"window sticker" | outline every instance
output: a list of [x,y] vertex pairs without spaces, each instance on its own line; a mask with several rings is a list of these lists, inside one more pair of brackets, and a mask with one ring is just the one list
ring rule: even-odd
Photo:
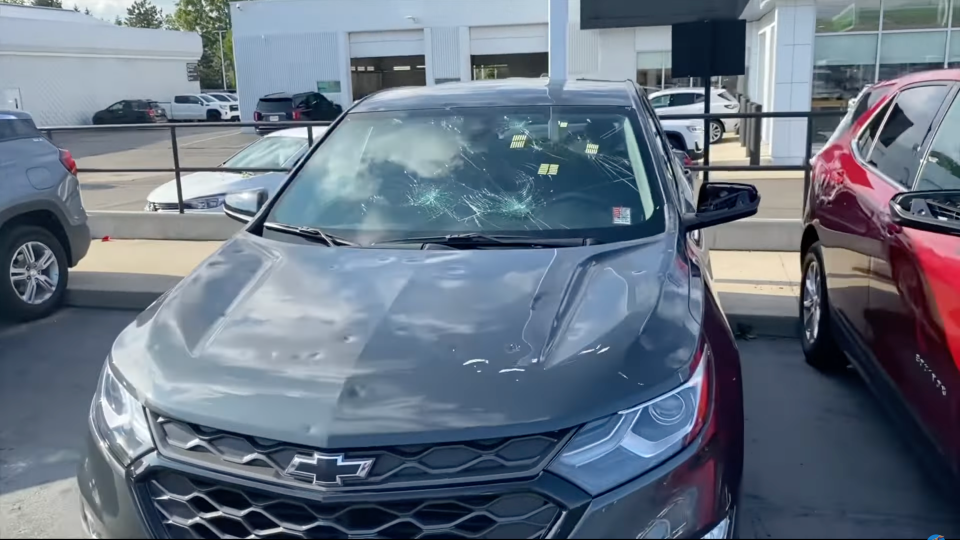
[[597,144],[590,143],[586,145],[586,151],[585,151],[587,155],[596,155],[599,149],[599,145]]
[[557,164],[541,164],[538,170],[538,175],[556,175],[558,171],[559,165]]
[[513,135],[512,141],[510,147],[512,149],[519,149],[524,147],[527,141],[527,135],[523,134]]
[[631,207],[613,207],[613,224],[618,225],[631,225]]

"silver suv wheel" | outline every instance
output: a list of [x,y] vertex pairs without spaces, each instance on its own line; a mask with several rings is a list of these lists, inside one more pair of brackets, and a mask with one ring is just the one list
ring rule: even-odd
[[40,305],[47,301],[54,295],[60,280],[60,268],[53,250],[43,243],[36,241],[28,241],[15,250],[9,265],[9,276],[15,292],[25,304]]

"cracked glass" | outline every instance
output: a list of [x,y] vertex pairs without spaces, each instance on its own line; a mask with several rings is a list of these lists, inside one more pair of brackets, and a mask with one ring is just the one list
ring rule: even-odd
[[329,134],[277,200],[266,221],[325,230],[361,243],[419,235],[477,233],[518,234],[548,238],[590,237],[602,242],[628,240],[664,231],[663,198],[635,110],[623,107],[530,107],[456,108],[350,114]]

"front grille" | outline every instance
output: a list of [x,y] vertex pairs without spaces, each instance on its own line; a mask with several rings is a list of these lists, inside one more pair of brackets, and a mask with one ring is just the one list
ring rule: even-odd
[[153,423],[161,453],[175,459],[233,473],[248,478],[300,485],[313,485],[283,474],[295,456],[312,456],[316,452],[323,454],[342,454],[345,460],[373,460],[373,464],[364,478],[343,479],[340,490],[390,488],[442,483],[443,485],[534,476],[546,466],[568,437],[570,430],[527,436],[431,445],[396,446],[350,450],[318,449],[223,431],[162,417],[153,416]]
[[237,485],[214,483],[202,478],[166,469],[149,475],[138,488],[145,506],[170,538],[542,538],[562,513],[557,505],[536,493],[522,491],[476,495],[425,497],[382,502],[372,498],[351,502],[322,502],[312,499],[294,497]]
[[238,109],[238,105],[230,105],[229,108],[230,111],[237,111]]
[[163,203],[149,202],[147,206],[149,211],[179,211],[178,203]]

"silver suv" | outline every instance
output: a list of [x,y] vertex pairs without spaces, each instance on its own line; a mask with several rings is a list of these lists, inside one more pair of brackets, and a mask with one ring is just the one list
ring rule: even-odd
[[87,252],[90,242],[90,233],[76,175],[76,163],[68,151],[56,147],[39,132],[30,115],[24,112],[0,110],[0,317],[16,320],[28,320],[46,316],[61,304],[66,290],[68,268],[76,265]]

